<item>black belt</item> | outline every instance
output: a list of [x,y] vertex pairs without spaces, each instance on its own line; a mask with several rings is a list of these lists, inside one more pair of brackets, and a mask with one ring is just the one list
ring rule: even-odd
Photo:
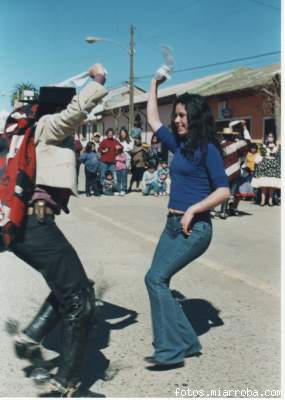
[[173,212],[169,211],[167,215],[167,217],[172,218],[172,217],[181,218],[183,217],[184,213]]
[[[27,215],[37,215],[38,213],[36,208],[34,207],[28,207],[27,211]],[[55,214],[53,209],[52,209],[48,207],[46,207],[45,210],[45,214],[48,215],[53,215]]]
[[40,222],[44,222],[46,215],[54,215],[54,210],[47,206],[47,204],[45,200],[37,200],[33,205],[28,207],[27,211],[27,215],[35,215],[38,221]]

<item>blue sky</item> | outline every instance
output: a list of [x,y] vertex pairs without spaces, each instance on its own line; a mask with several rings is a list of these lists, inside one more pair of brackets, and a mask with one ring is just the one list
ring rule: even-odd
[[[59,82],[86,70],[94,62],[103,62],[109,72],[107,87],[119,86],[121,82],[128,80],[129,70],[129,58],[127,50],[129,43],[129,27],[132,23],[136,27],[135,34],[136,51],[135,60],[135,76],[140,77],[154,73],[163,61],[160,49],[160,44],[166,44],[172,47],[176,63],[174,68],[177,70],[272,52],[280,50],[280,0],[144,0],[140,2],[136,0],[79,0],[1,0],[0,17],[0,110],[9,108],[10,95],[16,83],[29,81],[38,86]],[[274,55],[251,60],[184,72],[176,72],[166,85],[172,85],[243,65],[255,67],[280,62],[280,55]],[[104,37],[120,42],[126,49],[107,42],[90,45],[85,42],[85,37],[90,35]],[[149,78],[136,79],[135,84],[147,90],[149,85]]]

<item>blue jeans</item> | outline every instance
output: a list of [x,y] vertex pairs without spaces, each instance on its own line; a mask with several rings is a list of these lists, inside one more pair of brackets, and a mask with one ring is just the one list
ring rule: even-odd
[[156,248],[151,267],[145,277],[145,283],[148,291],[150,302],[154,339],[153,343],[155,351],[154,358],[157,363],[170,364],[181,362],[185,357],[200,351],[202,347],[196,334],[191,324],[185,315],[180,305],[173,296],[169,288],[170,280],[174,274],[204,253],[210,244],[212,236],[212,227],[210,221],[200,220],[193,223],[191,236],[185,236],[182,232],[182,228],[180,223],[181,217],[172,216],[167,218],[167,223]]
[[116,170],[117,184],[117,191],[120,192],[122,191],[127,192],[127,182],[128,170],[126,169],[122,169],[124,170]]
[[115,178],[114,174],[115,170],[115,164],[110,163],[106,163],[102,161],[100,161],[100,181],[103,186],[104,178],[105,180],[105,175],[106,171],[111,171],[113,174],[114,178]]
[[149,195],[152,190],[156,195],[158,192],[158,187],[156,182],[154,181],[150,183],[145,185],[145,186],[142,192],[143,192],[143,195]]

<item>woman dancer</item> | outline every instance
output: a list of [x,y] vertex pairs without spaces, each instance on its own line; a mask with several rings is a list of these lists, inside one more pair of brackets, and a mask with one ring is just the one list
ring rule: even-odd
[[265,206],[266,202],[266,198],[268,197],[268,205],[273,207],[273,195],[274,191],[281,188],[281,159],[280,148],[277,144],[274,134],[271,131],[266,137],[263,145],[261,148],[261,153],[263,157],[255,160],[256,166],[252,182],[252,186],[257,189],[261,189],[261,199],[260,206]]
[[159,240],[153,259],[151,267],[144,278],[149,294],[151,309],[154,338],[154,353],[152,357],[148,357],[144,359],[154,365],[146,367],[151,370],[163,370],[184,366],[184,357],[196,355],[201,349],[201,345],[196,334],[181,308],[173,297],[169,288],[170,279],[173,275],[205,252],[210,243],[212,235],[212,229],[209,211],[229,198],[228,180],[224,170],[223,160],[220,151],[219,141],[214,128],[214,121],[209,107],[205,99],[198,95],[185,94],[178,97],[173,106],[171,131],[160,121],[157,102],[157,86],[166,79],[157,80],[152,79],[147,110],[148,121],[158,140],[166,146],[174,155],[170,168],[171,186],[166,226]]

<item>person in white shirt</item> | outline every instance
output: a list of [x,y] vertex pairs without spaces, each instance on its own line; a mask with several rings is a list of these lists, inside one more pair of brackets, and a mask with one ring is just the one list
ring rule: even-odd
[[96,132],[93,134],[93,138],[92,140],[95,145],[95,149],[97,153],[100,144],[102,140],[102,138],[100,132]]
[[145,195],[149,195],[152,191],[155,196],[158,196],[158,185],[157,181],[158,179],[158,175],[157,170],[156,170],[154,165],[150,164],[147,169],[144,173],[142,180],[142,194]]
[[251,142],[251,136],[247,127],[246,122],[245,120],[234,120],[229,123],[229,127],[233,128],[232,127],[240,124],[242,126],[243,134],[243,139]]

